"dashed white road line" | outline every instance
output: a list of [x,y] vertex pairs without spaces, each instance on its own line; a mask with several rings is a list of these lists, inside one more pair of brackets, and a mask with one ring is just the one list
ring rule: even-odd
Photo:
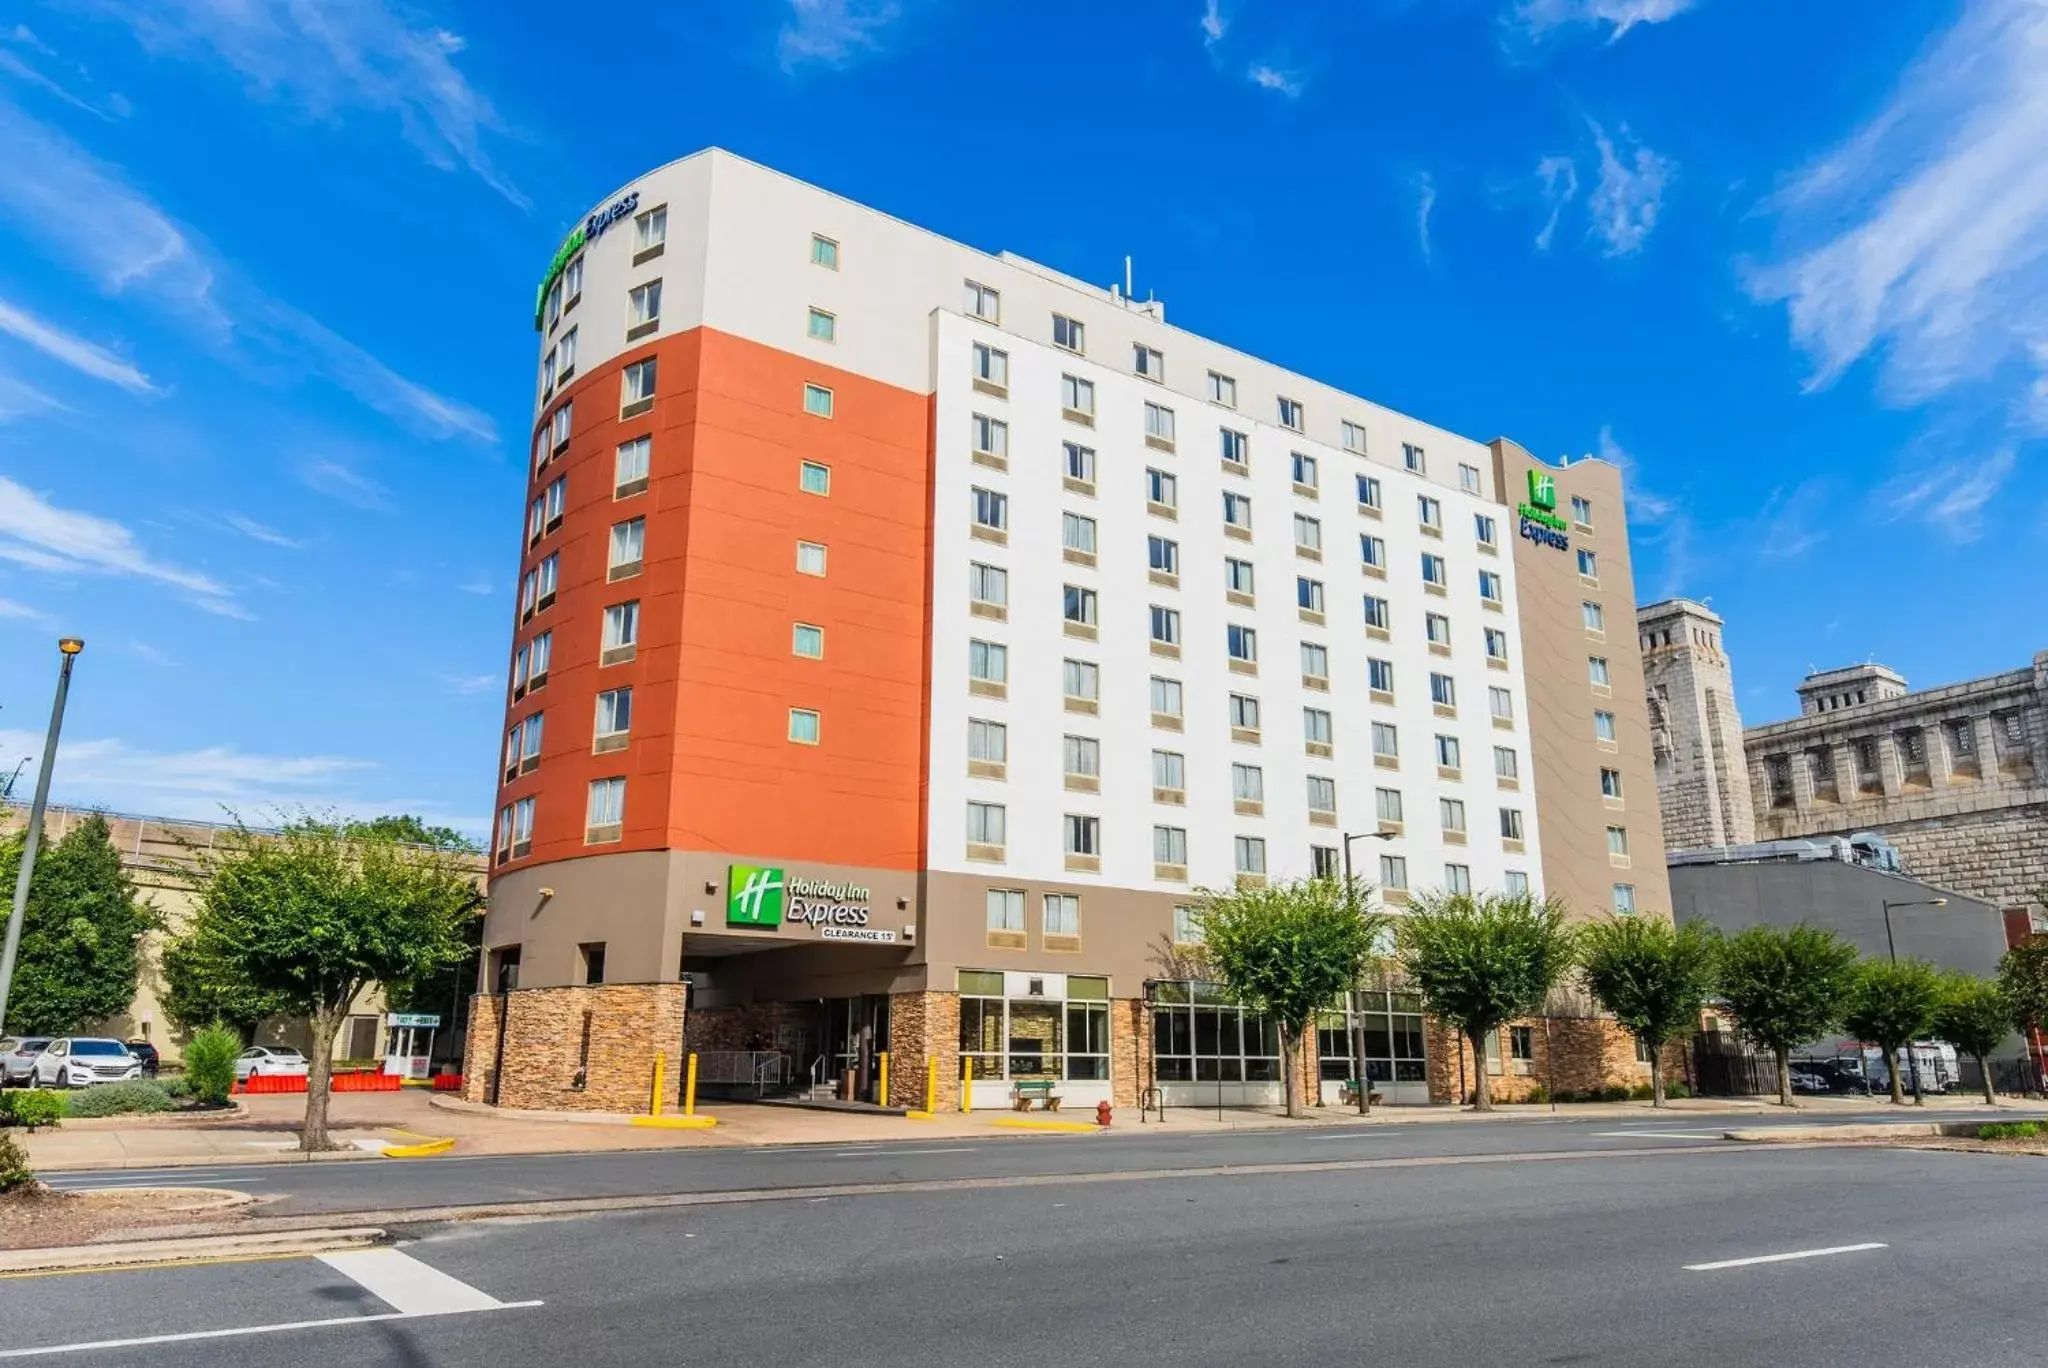
[[1720,1132],[1676,1131],[1615,1131],[1591,1133],[1591,1138],[1664,1139],[1690,1141],[1711,1140],[1720,1140],[1724,1135]]
[[1389,1132],[1383,1130],[1379,1131],[1349,1131],[1327,1134],[1306,1136],[1301,1138],[1314,1142],[1344,1140],[1375,1139],[1391,1138]]
[[837,1151],[833,1152],[831,1158],[859,1158],[885,1156],[913,1156],[975,1152],[976,1147],[940,1147],[936,1148],[894,1149],[870,1149]]
[[1887,1244],[1880,1242],[1862,1243],[1723,1260],[1684,1266],[1685,1271],[1706,1272],[1864,1252],[1889,1248]]

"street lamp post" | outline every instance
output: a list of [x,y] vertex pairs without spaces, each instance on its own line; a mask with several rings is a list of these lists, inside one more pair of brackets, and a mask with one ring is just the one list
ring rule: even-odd
[[[1926,900],[1884,901],[1882,905],[1887,940],[1888,958],[1895,966],[1897,958],[1891,915],[1892,908],[1925,907],[1946,907],[1947,897]],[[1917,1050],[1914,1042],[1910,1041],[1906,1044],[1915,1105],[1924,1107],[1924,1097],[1917,1062]]]
[[0,1030],[4,1030],[9,994],[16,963],[28,895],[41,840],[43,822],[74,661],[85,645],[82,639],[68,637],[59,640],[61,666],[38,777],[31,804],[11,910],[0,955]]
[[[1358,1110],[1360,1115],[1369,1115],[1370,1084],[1366,1074],[1363,1028],[1357,1009],[1356,988],[1351,991],[1349,1018]],[[1342,835],[1342,863],[1347,904],[1354,913],[1359,911],[1352,871],[1351,848],[1354,841],[1364,839],[1391,839],[1394,833],[1380,830],[1370,832]]]

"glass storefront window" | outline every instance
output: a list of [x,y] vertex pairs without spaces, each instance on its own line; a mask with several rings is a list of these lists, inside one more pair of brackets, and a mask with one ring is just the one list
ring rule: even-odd
[[960,1048],[963,1061],[972,1059],[975,1079],[1107,1080],[1109,1076],[1109,979],[1099,976],[1068,975],[1064,996],[1005,997],[1005,976],[999,971],[962,971],[958,974],[961,997]]
[[[1353,999],[1363,1033],[1367,1075],[1374,1082],[1426,1082],[1422,1019],[1419,996],[1406,992],[1359,991]],[[1319,1034],[1320,1076],[1326,1080],[1346,1080],[1353,1077],[1354,1064],[1347,1022],[1339,1012],[1325,1015]]]
[[[1219,984],[1162,981],[1153,988],[1153,1043],[1158,1082],[1268,1082],[1282,1079],[1277,1022],[1228,1002]],[[1372,991],[1355,994],[1355,1010],[1363,1031],[1368,1077],[1375,1082],[1426,1082],[1423,1027],[1419,998],[1411,993]],[[1354,1076],[1349,1018],[1345,1012],[1333,1011],[1319,1017],[1317,1035],[1321,1078],[1342,1081]]]

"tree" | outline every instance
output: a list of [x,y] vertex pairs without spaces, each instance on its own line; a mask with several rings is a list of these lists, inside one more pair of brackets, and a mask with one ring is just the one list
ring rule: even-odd
[[380,839],[388,839],[409,845],[424,846],[439,850],[471,854],[478,854],[479,848],[474,841],[451,827],[427,824],[420,816],[410,814],[380,816],[360,823],[360,828],[365,834]]
[[2011,1030],[2012,1006],[1997,983],[1957,971],[1942,975],[1932,1030],[1933,1035],[1978,1060],[1986,1103],[1996,1105],[1996,1091],[1988,1060]]
[[2026,1040],[2031,1055],[2033,1037],[2048,1021],[2048,936],[2033,934],[2007,950],[2000,960],[1997,972],[1997,981],[2011,1012],[2010,1023]]
[[1477,1061],[1474,1110],[1491,1111],[1492,1103],[1484,1061],[1486,1038],[1510,1020],[1535,1013],[1575,962],[1576,935],[1565,923],[1566,911],[1558,900],[1535,901],[1529,894],[1422,894],[1397,924],[1398,957],[1408,979],[1421,994],[1426,1010],[1456,1028],[1471,1044]]
[[[95,812],[43,850],[32,876],[6,1024],[14,1033],[59,1035],[85,1031],[128,1011],[134,1001],[138,976],[138,945],[144,933],[161,925],[155,909],[139,898],[123,867],[104,816]],[[24,839],[19,835],[0,843],[0,886],[11,893],[18,873]]]
[[1301,1041],[1311,1036],[1317,1017],[1359,982],[1377,932],[1386,922],[1380,915],[1363,912],[1340,880],[1315,879],[1203,893],[1199,913],[1208,963],[1239,1004],[1274,1018],[1279,1030],[1284,1072],[1287,1115],[1302,1115]]
[[372,983],[424,980],[467,953],[465,932],[482,900],[457,850],[407,844],[367,824],[302,813],[276,833],[256,833],[241,825],[201,858],[200,888],[191,936],[203,960],[227,967],[257,991],[276,994],[285,1011],[306,1017],[310,1031],[308,1096],[300,1147],[308,1152],[327,1148],[328,1089],[334,1038],[356,997]]
[[1780,1105],[1791,1106],[1789,1055],[1793,1048],[1824,1035],[1837,1021],[1844,993],[1858,957],[1854,948],[1834,933],[1802,923],[1791,927],[1761,925],[1748,928],[1726,941],[1720,959],[1719,989],[1742,1034],[1776,1057]]
[[1860,1040],[1877,1044],[1882,1052],[1889,1078],[1890,1101],[1896,1105],[1904,1102],[1898,1055],[1901,1047],[1908,1047],[1931,1030],[1940,1000],[1940,980],[1937,971],[1924,961],[1912,960],[1871,960],[1858,964],[1847,980],[1840,1012],[1843,1027]]
[[288,1009],[282,994],[257,988],[232,964],[221,962],[195,934],[189,933],[165,944],[158,958],[165,991],[160,1001],[168,1017],[187,1035],[217,1024],[233,1031],[244,1044],[250,1042],[259,1023]]
[[1701,1007],[1713,990],[1721,939],[1708,923],[1692,922],[1676,927],[1661,919],[1631,915],[1593,923],[1581,929],[1581,964],[1587,987],[1598,1002],[1640,1043],[1651,1059],[1653,1107],[1666,1106],[1662,1054],[1669,1040],[1697,1029]]

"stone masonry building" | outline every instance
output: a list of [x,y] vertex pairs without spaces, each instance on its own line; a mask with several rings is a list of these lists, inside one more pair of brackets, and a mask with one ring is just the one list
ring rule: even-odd
[[1675,598],[1644,606],[1638,614],[1653,754],[1666,847],[1684,849],[1747,844],[1756,840],[1750,781],[1730,662],[1722,647],[1722,619],[1700,603]]

